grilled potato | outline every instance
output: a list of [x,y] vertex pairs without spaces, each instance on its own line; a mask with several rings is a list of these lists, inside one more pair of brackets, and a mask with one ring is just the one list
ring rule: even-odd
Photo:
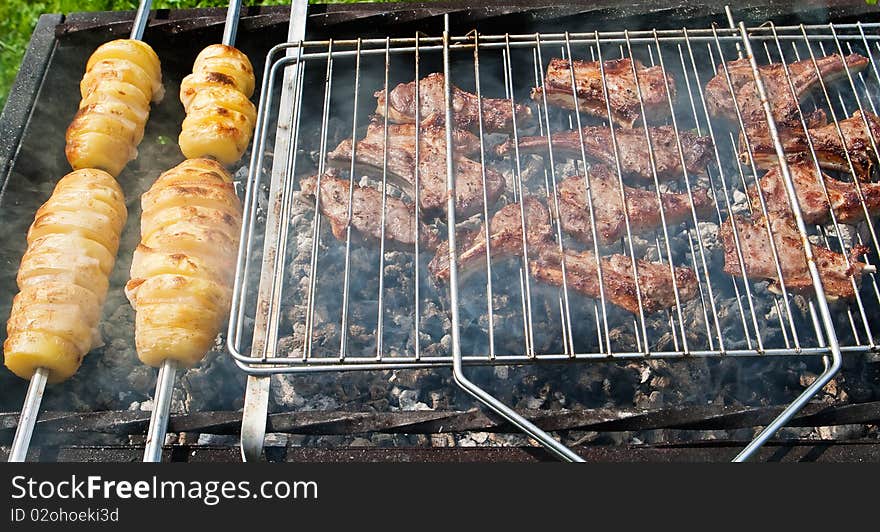
[[189,158],[212,157],[224,164],[232,164],[239,160],[250,142],[256,119],[256,109],[249,99],[253,92],[255,83],[252,65],[244,54],[233,47],[219,44],[209,46],[200,53],[195,62],[192,74],[185,77],[181,85],[180,98],[187,113],[179,139],[179,144],[184,155]]
[[37,212],[27,236],[28,247],[21,261],[17,278],[19,293],[15,296],[7,328],[7,339],[4,344],[4,361],[6,366],[18,376],[29,379],[39,367],[49,369],[49,382],[63,381],[75,373],[86,353],[100,342],[98,326],[121,233],[127,217],[123,193],[113,177],[102,170],[85,169],[72,172],[59,181],[51,197]]
[[145,42],[121,38],[102,45],[91,56],[80,85],[82,99],[78,110],[66,133],[66,155],[73,169],[99,168],[116,177],[129,161],[137,157],[137,146],[142,140],[151,102],[160,102],[164,92],[162,85],[160,62],[154,51]]
[[202,158],[188,160],[163,174],[142,198],[141,241],[133,256],[130,279],[125,288],[126,294],[136,312],[136,345],[139,357],[146,364],[157,366],[170,359],[188,366],[198,363],[211,348],[218,333],[228,314],[241,224],[241,206],[233,188],[231,175],[217,161]]

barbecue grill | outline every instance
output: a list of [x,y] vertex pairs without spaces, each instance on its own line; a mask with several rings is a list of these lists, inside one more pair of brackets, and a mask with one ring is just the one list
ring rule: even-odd
[[[435,4],[427,6],[338,7],[305,14],[281,10],[252,10],[242,18],[240,44],[263,71],[257,128],[248,172],[241,174],[245,209],[244,228],[226,344],[236,365],[249,375],[241,415],[207,412],[199,420],[171,418],[172,432],[226,433],[240,421],[242,449],[249,460],[261,456],[268,418],[270,432],[299,432],[296,415],[286,423],[268,412],[271,375],[352,371],[441,371],[452,366],[455,382],[503,418],[451,425],[463,431],[521,429],[563,459],[580,457],[542,430],[645,430],[667,427],[767,426],[737,457],[746,459],[792,418],[806,424],[817,418],[797,413],[839,372],[844,354],[864,357],[874,352],[880,294],[872,267],[878,247],[871,218],[853,230],[836,222],[810,228],[796,215],[805,243],[846,251],[857,245],[869,245],[868,270],[852,303],[829,302],[813,268],[814,290],[805,294],[790,293],[782,282],[779,296],[760,283],[722,273],[717,229],[729,216],[767,205],[752,206],[743,193],[760,176],[756,168],[738,164],[738,135],[746,129],[741,119],[731,126],[710,117],[701,89],[717,73],[729,77],[724,63],[745,56],[753,66],[858,52],[872,60],[868,69],[819,88],[803,109],[825,108],[834,124],[858,111],[876,112],[880,79],[875,61],[880,51],[879,25],[863,6],[816,14],[815,20],[792,20],[793,13],[725,13],[713,5],[698,11],[670,9],[662,26],[646,6],[601,13],[621,30],[594,31],[588,15],[575,8],[510,6],[480,10]],[[453,84],[481,96],[526,102],[532,88],[541,86],[550,57],[603,61],[625,57],[660,67],[675,79],[679,94],[667,100],[677,139],[684,130],[711,136],[715,147],[706,178],[683,174],[676,187],[659,181],[652,152],[652,191],[710,189],[717,205],[713,217],[700,219],[695,211],[683,225],[666,226],[649,236],[635,235],[627,222],[627,239],[607,249],[593,244],[596,255],[618,252],[635,261],[646,257],[670,267],[687,266],[698,275],[699,297],[685,302],[675,285],[676,304],[669,312],[649,313],[642,310],[633,316],[611,305],[603,294],[590,301],[566,287],[547,287],[529,276],[529,244],[515,261],[493,261],[490,252],[481,271],[460,279],[453,263],[449,283],[435,283],[423,268],[433,253],[417,244],[410,251],[387,250],[383,238],[374,251],[352,240],[351,227],[341,242],[329,234],[317,208],[319,198],[306,203],[298,192],[299,178],[325,171],[328,153],[342,138],[361,138],[376,104],[372,93],[442,71],[448,94]],[[556,364],[581,372],[586,363],[670,359],[692,360],[773,356],[823,361],[824,369],[792,403],[751,415],[711,409],[686,409],[652,414],[665,421],[614,425],[606,418],[550,420],[535,412],[518,412],[496,397],[499,384],[473,377],[469,367]],[[573,173],[585,175],[584,191],[591,206],[587,157],[568,162],[555,155],[552,142],[542,157],[515,154],[508,160],[493,160],[489,150],[499,140],[483,131],[481,115],[479,163],[505,173],[505,203],[533,195],[548,203],[560,252],[572,245],[558,225],[555,183]],[[43,424],[118,435],[143,434],[144,416],[119,414],[76,418],[54,413]],[[208,43],[224,16],[216,10],[155,16],[148,30],[188,36],[194,30]],[[535,124],[516,123],[511,138],[580,128],[587,123],[579,113],[556,110],[545,101],[534,102]],[[443,431],[437,418],[399,415],[368,416],[352,431]],[[491,205],[470,220],[457,219],[453,199],[444,212],[416,215],[448,236],[453,257],[461,227],[476,227],[493,214]],[[65,40],[97,38],[126,24],[83,25],[75,17],[57,26],[58,37],[47,39],[63,54]],[[821,423],[871,423],[877,419],[867,408],[849,419],[828,414]],[[352,21],[365,13],[388,24],[371,36]],[[381,176],[372,182],[388,194],[400,194],[388,180],[387,160]],[[24,76],[16,89],[35,96],[50,67],[27,88]],[[174,133],[176,127],[160,107],[151,121]],[[149,178],[160,169],[141,161],[131,172]],[[13,176],[29,164],[20,157],[4,162]],[[354,183],[362,181],[356,160],[344,175]],[[738,424],[706,422],[721,415],[740,416]],[[448,175],[454,175],[452,144],[447,138]],[[171,65],[186,73],[189,54]],[[8,179],[3,200],[15,189],[15,179]],[[455,112],[446,105],[446,124]],[[770,17],[779,22],[753,25]],[[27,146],[27,134],[15,145]]]

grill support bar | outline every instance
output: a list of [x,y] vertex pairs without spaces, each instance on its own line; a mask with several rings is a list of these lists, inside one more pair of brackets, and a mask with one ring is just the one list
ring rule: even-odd
[[[25,461],[42,400],[49,374],[47,368],[37,368],[29,383],[24,404],[22,408],[20,421],[14,438],[12,447],[7,462],[21,462]],[[133,24],[130,35],[131,39],[141,40],[148,22],[152,0],[141,0]]]
[[[288,124],[288,132],[279,126],[278,133],[270,187],[270,204],[266,224],[267,230],[261,276],[261,285],[259,291],[258,320],[268,320],[269,307],[273,307],[277,315],[278,305],[272,305],[273,296],[280,299],[280,291],[271,292],[275,283],[271,282],[279,271],[283,271],[284,250],[272,249],[282,225],[289,222],[279,217],[287,186],[293,179],[290,170],[294,157],[289,148],[290,138],[293,134],[293,109],[292,105],[296,92],[293,85],[300,77],[302,66],[298,60],[295,65],[284,70],[281,101],[282,105],[278,120],[279,124]],[[267,420],[270,386],[270,376],[248,375],[241,431],[241,453],[244,461],[259,461],[262,452]],[[292,0],[288,42],[304,41],[307,10],[307,0]],[[273,342],[277,339],[264,337],[258,341],[254,340],[254,347],[260,346],[264,358],[274,354],[274,350],[266,349],[266,342]],[[287,51],[288,57],[293,52],[292,48]],[[271,67],[268,61],[266,67]],[[255,157],[262,156],[255,153]]]

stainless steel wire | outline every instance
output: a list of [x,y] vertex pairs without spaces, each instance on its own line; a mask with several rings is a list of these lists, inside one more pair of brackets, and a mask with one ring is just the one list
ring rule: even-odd
[[[697,272],[700,296],[697,308],[703,333],[696,344],[684,318],[685,309],[677,287],[674,291],[678,300],[669,317],[666,329],[673,341],[673,349],[653,349],[658,332],[650,330],[646,323],[655,321],[640,311],[633,318],[638,327],[634,345],[613,346],[609,314],[619,314],[600,293],[595,304],[602,330],[596,332],[601,341],[589,349],[577,349],[584,339],[574,337],[572,295],[567,285],[560,291],[557,323],[562,341],[559,352],[539,352],[535,346],[532,280],[526,274],[530,257],[528,242],[523,241],[522,270],[519,283],[523,307],[524,348],[520,354],[497,352],[497,328],[491,306],[497,291],[492,279],[495,266],[491,246],[485,264],[486,352],[463,353],[464,364],[525,362],[537,358],[541,361],[590,360],[609,358],[631,358],[645,355],[674,358],[685,356],[817,354],[827,354],[828,347],[819,347],[813,331],[802,331],[796,320],[797,312],[792,307],[793,296],[786,285],[777,253],[773,255],[780,279],[781,297],[770,300],[780,333],[778,342],[767,343],[757,301],[766,296],[756,293],[756,284],[747,279],[743,270],[740,280],[719,274],[709,258],[703,232],[697,229],[705,221],[719,225],[741,207],[744,188],[759,181],[760,172],[755,167],[730,167],[728,154],[738,151],[737,138],[710,116],[703,96],[698,89],[717,73],[730,80],[725,62],[731,60],[730,49],[741,43],[741,37],[727,29],[711,28],[677,31],[623,32],[583,34],[534,34],[527,36],[497,36],[472,34],[448,39],[451,53],[469,52],[475,90],[483,97],[497,97],[486,93],[482,79],[487,53],[500,62],[505,92],[517,93],[523,85],[508,57],[525,47],[534,55],[540,84],[547,50],[561,46],[568,56],[577,56],[575,45],[586,46],[598,61],[607,60],[606,47],[616,47],[625,58],[644,54],[666,72],[671,66],[678,81],[684,78],[687,98],[685,105],[669,96],[667,103],[671,110],[671,125],[675,135],[675,150],[679,158],[685,158],[680,136],[681,122],[712,138],[715,159],[708,170],[708,186],[716,195],[716,220],[702,220],[693,210],[684,235],[686,249],[693,250],[682,264],[682,250],[674,247],[672,229],[664,223],[658,228],[657,241],[662,262],[671,268],[685,265]],[[242,343],[246,317],[244,311],[253,295],[243,285],[236,293],[236,308],[230,326],[235,333],[233,356],[246,371],[258,374],[329,370],[342,368],[399,367],[442,365],[450,363],[450,354],[423,354],[422,306],[431,293],[411,296],[419,317],[414,321],[411,347],[387,345],[385,327],[379,327],[382,338],[372,345],[373,355],[350,354],[346,331],[352,326],[350,312],[352,295],[346,288],[352,281],[350,264],[347,273],[343,275],[343,288],[340,345],[335,357],[314,352],[314,331],[318,325],[313,306],[319,297],[318,275],[310,275],[307,296],[309,302],[303,342],[305,356],[292,356],[275,352],[271,358],[246,354]],[[436,38],[417,35],[413,38],[362,39],[354,41],[319,41],[302,43],[299,60],[280,56],[289,45],[280,45],[270,55],[266,66],[283,61],[285,65],[325,61],[325,114],[321,122],[321,138],[326,138],[328,122],[334,118],[328,105],[331,87],[348,84],[332,67],[333,61],[354,60],[353,74],[357,78],[362,70],[384,72],[390,78],[408,78],[391,66],[401,59],[411,61],[420,76],[426,75],[423,57],[435,57],[443,50]],[[751,39],[773,47],[788,43],[799,46],[828,43],[836,47],[851,46],[868,48],[877,37],[865,33],[866,24],[830,26],[766,27],[746,29]],[[859,340],[845,346],[845,351],[864,351],[872,348],[871,322],[861,292],[852,310]],[[852,76],[848,85],[837,84],[829,90],[849,93],[846,97],[860,102],[868,102],[877,71],[872,67],[864,90]],[[720,316],[732,310],[719,307],[719,300],[728,298],[729,288],[718,289],[727,282],[732,289],[733,309],[742,329],[739,340],[726,331]],[[546,198],[554,207],[557,166],[552,141],[548,136],[548,156],[554,163],[548,165]],[[512,158],[514,199],[528,193],[521,185],[524,171],[520,164],[522,156],[516,152]],[[627,233],[623,240],[623,250],[631,260],[637,277],[636,260],[642,258],[635,245],[636,239],[627,220]],[[381,274],[375,279],[380,285],[378,292],[377,323],[384,323],[389,311],[384,302],[387,290]],[[320,215],[313,218],[313,268],[317,268],[320,254]],[[550,128],[553,108],[545,101],[538,101],[541,128]],[[352,137],[367,120],[360,117],[365,111],[357,109],[349,117]],[[594,220],[589,172],[584,172],[584,193]],[[486,167],[487,133],[477,129],[481,144],[480,162]],[[684,172],[682,190],[693,204],[693,181]],[[356,104],[370,88],[363,87],[355,83],[353,99]],[[352,152],[349,180],[358,172],[357,154]],[[581,113],[572,113],[572,128],[582,130]],[[331,147],[331,140],[325,140],[319,148],[321,161]],[[759,190],[757,206],[747,205],[766,213],[767,207]],[[605,120],[612,132],[612,143],[617,154],[616,125]],[[352,243],[346,238],[344,261],[351,261]],[[422,287],[418,263],[414,263],[415,286]],[[589,168],[588,154],[582,152],[578,167]],[[384,272],[387,251],[379,253],[379,269]],[[713,66],[721,64],[719,72],[704,69],[707,56]],[[555,228],[560,247],[564,251],[563,236],[556,223]],[[663,183],[654,175],[654,189],[659,195]],[[264,123],[273,110],[264,107],[260,122]],[[482,222],[492,215],[484,204]],[[512,133],[515,141],[523,127],[518,125]],[[656,173],[652,147],[647,154]],[[594,251],[597,258],[605,251],[594,244]],[[259,132],[264,136],[272,130],[267,124]],[[698,42],[707,46],[701,53],[694,48]],[[618,168],[619,185],[624,185],[622,169]],[[638,89],[639,105],[644,109],[644,98]],[[251,219],[247,225],[249,232],[257,229]],[[737,126],[740,132],[745,130],[740,115]],[[388,188],[387,175],[383,175],[382,188]],[[252,242],[252,233],[243,238],[244,243]],[[248,187],[261,186],[258,177]],[[641,283],[634,284],[641,300]],[[283,334],[277,328],[267,336]],[[646,139],[650,144],[651,138],[645,126]],[[488,237],[488,223],[482,227]],[[313,127],[313,123],[307,122],[302,127]],[[249,213],[252,219],[256,212],[253,208]],[[460,53],[454,62],[462,62]],[[737,254],[742,252],[737,240]],[[751,150],[745,138],[746,151]],[[739,238],[734,226],[734,239]],[[665,217],[662,201],[661,217]],[[419,222],[425,218],[418,212]]]

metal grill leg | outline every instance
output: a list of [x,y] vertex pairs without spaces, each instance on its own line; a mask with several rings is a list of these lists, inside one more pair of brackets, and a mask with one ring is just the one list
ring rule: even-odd
[[807,234],[798,198],[766,92],[744,23],[740,22],[738,26],[740,35],[746,51],[755,81],[756,89],[761,101],[769,132],[775,147],[783,177],[787,195],[802,239],[805,255],[815,290],[817,303],[830,352],[831,364],[825,357],[825,369],[818,379],[799,396],[742,451],[733,461],[738,462],[745,461],[783,426],[817,393],[826,385],[840,369],[842,361],[841,353],[823,285]]
[[456,203],[452,129],[452,102],[449,59],[448,14],[445,18],[446,26],[443,37],[444,89],[446,102],[445,111],[447,163],[447,202],[450,278],[450,299],[452,328],[453,374],[455,382],[468,393],[524,432],[530,435],[563,460],[582,463],[582,458],[561,443],[472,382],[464,375],[459,333],[458,292],[455,210]]

